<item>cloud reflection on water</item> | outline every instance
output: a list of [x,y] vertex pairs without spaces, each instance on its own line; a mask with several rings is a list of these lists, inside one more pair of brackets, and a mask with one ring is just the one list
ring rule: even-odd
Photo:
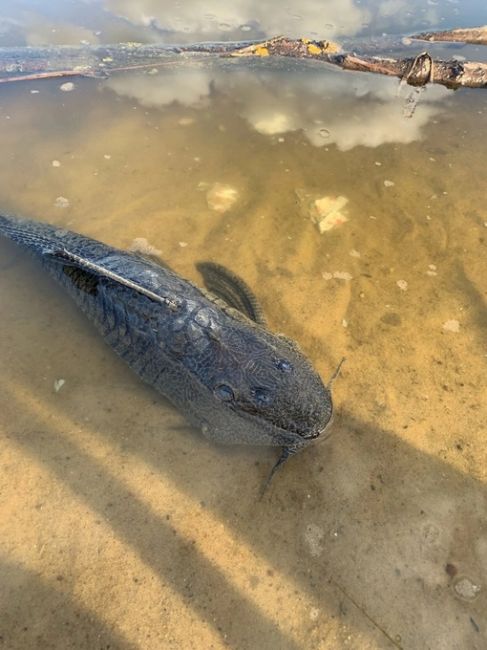
[[330,36],[357,33],[368,20],[369,11],[351,0],[291,0],[284,5],[277,3],[264,3],[253,0],[239,0],[229,3],[218,0],[209,0],[203,4],[196,1],[168,5],[157,0],[106,0],[105,6],[113,13],[124,17],[136,25],[156,25],[163,31],[185,34],[211,34],[212,38],[220,33],[220,37],[235,30],[259,32],[266,35],[286,34],[293,37],[318,34]]
[[406,33],[433,27],[442,28],[456,24],[463,25],[462,15],[470,16],[472,21],[476,12],[485,14],[485,9],[476,3],[483,0],[470,0],[460,6],[456,0],[348,0],[289,0],[285,3],[272,2],[264,3],[253,0],[236,0],[232,3],[210,0],[204,4],[191,0],[181,3],[168,3],[157,0],[103,0],[105,8],[113,14],[124,18],[134,25],[159,28],[164,38],[173,42],[203,39],[226,40],[242,37],[268,37],[283,34],[292,37],[338,38],[342,36],[369,35],[379,35],[383,32],[392,33]]
[[255,0],[236,0],[232,3],[215,0],[209,0],[203,4],[192,0],[177,3],[161,0],[73,0],[67,4],[64,0],[52,0],[48,3],[30,0],[20,3],[15,0],[3,0],[0,12],[0,41],[6,44],[43,43],[60,43],[63,37],[67,43],[96,42],[98,34],[102,43],[131,40],[172,43],[205,40],[239,40],[249,38],[263,38],[283,34],[291,37],[334,38],[379,36],[383,33],[391,34],[410,33],[432,28],[460,27],[485,22],[485,0],[469,0],[460,4],[458,0],[313,0],[289,0],[285,3],[275,2],[262,3]]
[[174,103],[198,109],[209,101],[217,102],[223,97],[232,102],[232,110],[245,119],[252,128],[264,135],[281,136],[293,132],[301,132],[313,146],[335,145],[341,150],[348,150],[359,145],[375,147],[385,143],[409,143],[421,138],[423,126],[441,110],[441,102],[450,92],[442,87],[429,87],[422,95],[413,117],[409,119],[404,117],[403,110],[407,88],[398,93],[399,88],[397,80],[364,74],[336,72],[327,70],[282,71],[274,70],[220,70],[213,68],[204,70],[182,70],[154,75],[133,74],[111,78],[105,85],[120,95],[135,98],[141,105],[152,108],[162,108]]

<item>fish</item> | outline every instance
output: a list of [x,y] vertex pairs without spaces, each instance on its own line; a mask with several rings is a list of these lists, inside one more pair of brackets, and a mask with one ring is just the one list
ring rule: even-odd
[[207,438],[216,443],[279,447],[281,452],[266,482],[266,487],[275,472],[287,459],[323,434],[331,421],[333,410],[330,383],[325,384],[297,343],[280,333],[274,333],[267,327],[263,311],[253,293],[244,280],[225,267],[213,262],[198,262],[197,268],[203,278],[204,287],[200,287],[179,275],[163,261],[150,255],[121,250],[101,242],[54,225],[0,213],[0,234],[16,243],[39,260],[42,265],[67,291],[113,350],[141,379],[161,393]]

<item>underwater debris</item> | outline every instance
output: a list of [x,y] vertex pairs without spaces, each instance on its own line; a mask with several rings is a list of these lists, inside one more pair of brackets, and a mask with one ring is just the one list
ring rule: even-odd
[[337,279],[345,281],[349,281],[353,279],[353,277],[349,272],[345,271],[334,271],[333,273],[327,272],[323,272],[322,275],[323,279],[328,280],[333,279]]
[[332,195],[326,196],[318,196],[301,189],[296,189],[295,191],[302,214],[306,217],[311,219],[319,227],[320,235],[348,221],[348,218],[343,209],[348,203],[348,198],[341,195],[337,196]]
[[481,586],[475,583],[467,577],[463,576],[458,578],[454,585],[454,590],[457,595],[463,599],[468,600],[472,600],[476,598],[478,594],[481,590]]
[[442,326],[442,328],[446,331],[452,332],[456,333],[460,331],[460,325],[459,321],[454,319],[450,319],[450,320],[445,321]]
[[62,196],[58,196],[55,200],[54,202],[54,206],[58,208],[63,208],[61,209],[67,208],[70,206],[70,202],[67,198]]
[[316,524],[312,523],[306,526],[304,533],[304,539],[309,552],[313,557],[318,557],[322,554],[323,550],[323,540],[325,536],[324,530]]
[[145,255],[153,256],[157,257],[162,256],[162,252],[158,249],[150,244],[146,238],[139,237],[134,239],[128,249],[129,252],[138,253]]
[[54,381],[53,386],[54,392],[58,393],[61,390],[65,383],[66,383],[64,379],[60,378]]
[[[220,213],[224,213],[231,209],[238,199],[238,191],[230,185],[216,182],[208,189],[206,196],[208,207],[213,210]],[[200,188],[205,189],[203,188],[200,183]]]

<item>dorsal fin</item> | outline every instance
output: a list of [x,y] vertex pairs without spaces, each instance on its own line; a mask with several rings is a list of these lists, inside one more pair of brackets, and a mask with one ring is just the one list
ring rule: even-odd
[[210,262],[197,262],[196,267],[202,276],[206,287],[212,294],[234,309],[240,312],[261,326],[266,326],[266,321],[261,307],[252,291],[242,279],[231,271],[224,267],[218,264]]
[[179,306],[175,300],[159,295],[135,282],[120,275],[106,268],[101,265],[82,257],[65,249],[59,249],[44,253],[45,256],[64,265],[78,268],[92,275],[107,278],[119,284],[129,288],[149,298],[154,301],[165,305],[173,310],[177,310]]

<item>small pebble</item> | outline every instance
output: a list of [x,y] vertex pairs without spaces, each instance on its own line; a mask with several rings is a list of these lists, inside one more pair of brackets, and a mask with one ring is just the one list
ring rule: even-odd
[[31,89],[30,92],[32,94],[39,94],[40,91],[36,89]]
[[375,163],[376,166],[381,166],[382,164],[381,162],[377,161]]
[[56,160],[53,160],[51,164],[52,164],[53,167],[60,167],[61,165],[60,161]]
[[61,378],[55,380],[53,386],[55,392],[58,393],[64,385],[65,384],[65,380]]
[[352,279],[353,279],[353,277],[350,273],[343,271],[336,271],[334,272],[333,273],[333,278],[348,281]]
[[408,285],[407,281],[403,280],[398,280],[396,283],[399,288],[403,291],[405,291],[408,289]]
[[352,249],[349,253],[349,255],[356,258],[360,258],[361,256],[360,252],[354,249]]
[[310,612],[309,616],[312,621],[314,621],[318,619],[320,612],[320,611],[318,608],[314,607],[310,610]]
[[396,184],[392,181],[388,180],[384,180],[384,186],[387,187],[391,187],[395,185]]
[[461,597],[467,600],[472,600],[476,598],[481,589],[480,585],[476,584],[466,577],[463,577],[458,579],[454,586],[455,592]]
[[457,567],[453,564],[451,563],[447,563],[445,566],[445,570],[447,574],[451,577],[455,577],[458,572],[458,571]]
[[348,281],[352,279],[353,279],[353,277],[350,273],[343,271],[334,271],[333,273],[327,272],[322,272],[322,276],[324,280],[336,279]]
[[111,159],[111,155],[109,154],[104,154],[103,158],[107,160]]
[[189,243],[182,241],[180,241],[179,244],[179,246],[183,248],[189,245],[187,244]]
[[67,82],[60,85],[60,90],[64,92],[70,92],[74,90],[75,86],[75,84],[71,82]]

